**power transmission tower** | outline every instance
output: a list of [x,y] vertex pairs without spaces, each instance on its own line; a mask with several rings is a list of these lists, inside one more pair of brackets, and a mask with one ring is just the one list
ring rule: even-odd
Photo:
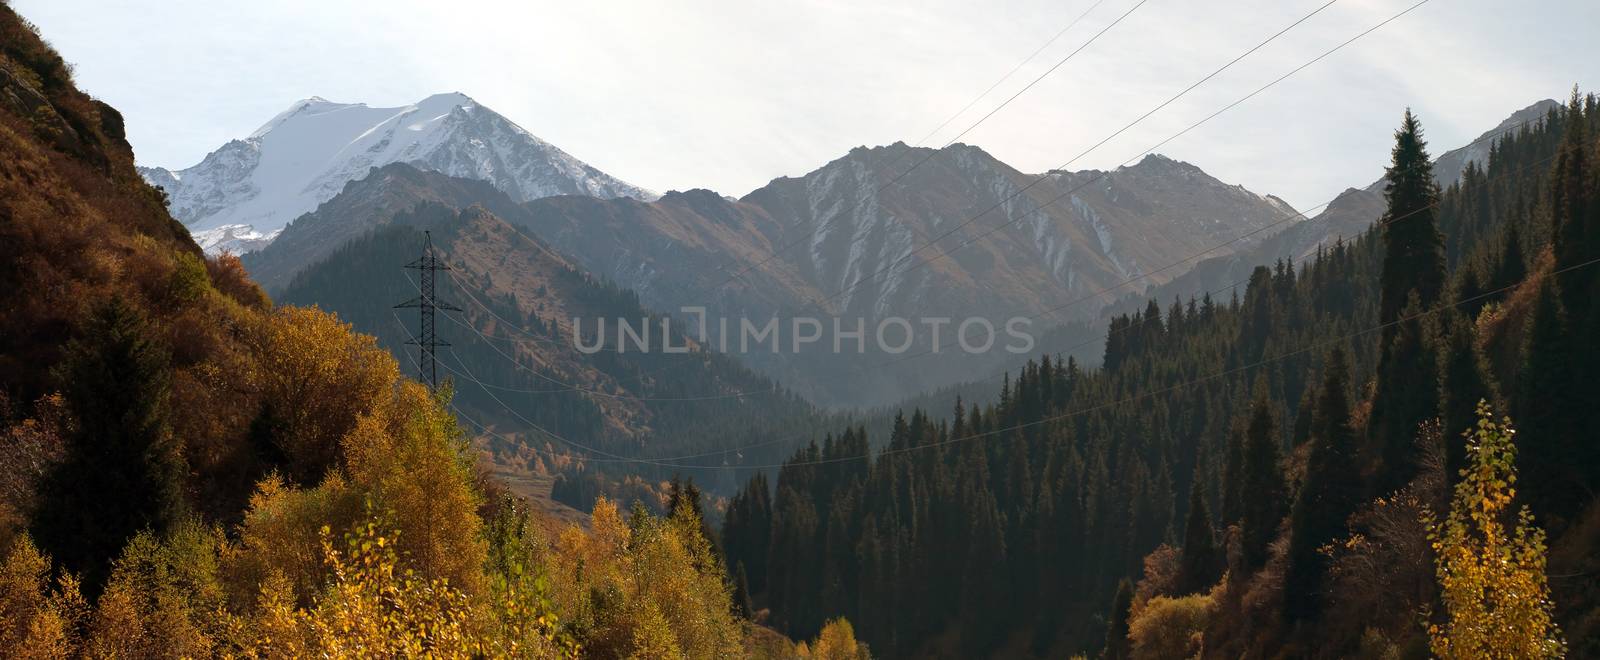
[[435,333],[435,310],[460,312],[459,308],[449,303],[438,300],[435,294],[435,272],[451,270],[450,266],[436,255],[431,243],[431,234],[425,230],[425,244],[422,256],[404,267],[418,270],[420,274],[419,296],[395,306],[395,308],[418,308],[420,312],[420,327],[416,337],[406,343],[419,346],[419,379],[425,382],[434,391],[438,385],[435,352],[436,347],[451,345],[447,342],[440,340]]

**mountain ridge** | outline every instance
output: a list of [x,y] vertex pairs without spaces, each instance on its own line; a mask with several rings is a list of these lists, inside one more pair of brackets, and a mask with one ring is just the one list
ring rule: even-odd
[[335,103],[317,96],[297,101],[245,138],[229,141],[193,166],[178,170],[140,166],[139,174],[167,191],[173,211],[206,250],[250,251],[268,245],[285,225],[336,195],[350,181],[365,175],[374,167],[396,162],[489,182],[521,202],[558,193],[654,199],[654,193],[622,181],[579,160],[462,93],[435,94],[407,106],[374,108],[362,103]]
[[[1194,165],[1157,155],[1116,171],[1057,172],[1039,182],[972,145],[952,145],[939,153],[899,143],[881,147],[858,147],[804,175],[780,177],[737,200],[703,189],[670,191],[653,201],[561,195],[521,203],[484,185],[400,172],[404,165],[389,165],[347,185],[342,195],[294,222],[274,245],[246,256],[246,266],[271,291],[288,282],[294,271],[408,205],[431,199],[459,209],[481,202],[508,222],[528,229],[593,275],[639,294],[645,307],[674,313],[684,307],[706,306],[712,314],[739,319],[818,314],[871,321],[891,317],[987,317],[998,328],[1009,315],[1035,314],[1059,301],[1090,297],[1176,255],[1274,222],[1294,211],[1281,200],[1217,180]],[[864,370],[860,356],[746,354],[751,365],[809,397],[828,399],[825,383],[852,382],[835,402],[856,398],[881,405],[998,365],[1006,356],[956,356],[903,370]],[[1096,306],[1084,305],[1040,324],[1089,317]],[[903,177],[888,163],[928,161]],[[868,362],[885,362],[892,356],[868,356]],[[930,340],[914,348],[932,350]],[[950,234],[929,248],[933,237]]]

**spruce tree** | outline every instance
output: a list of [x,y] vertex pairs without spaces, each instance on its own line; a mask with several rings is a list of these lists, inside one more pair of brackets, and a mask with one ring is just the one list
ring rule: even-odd
[[1443,239],[1437,227],[1434,210],[1439,194],[1419,122],[1408,109],[1395,139],[1385,192],[1388,208],[1380,221],[1384,251],[1380,281],[1380,321],[1384,324],[1380,337],[1377,383],[1373,406],[1370,443],[1380,458],[1375,486],[1381,493],[1404,486],[1414,472],[1413,440],[1419,423],[1437,415],[1437,374],[1426,336],[1426,326],[1419,316],[1438,305],[1445,279]]
[[[1517,222],[1508,222],[1501,248],[1501,253],[1495,265],[1495,272],[1488,286],[1489,290],[1498,290],[1513,286],[1521,282],[1527,275],[1527,271],[1520,233]],[[1504,299],[1509,292],[1503,291],[1495,296],[1498,299]]]
[[1433,323],[1420,303],[1420,296],[1413,290],[1410,302],[1396,323],[1385,356],[1380,356],[1377,372],[1377,383],[1369,424],[1369,445],[1377,460],[1374,488],[1379,495],[1402,488],[1417,472],[1417,452],[1416,437],[1421,424],[1439,416],[1439,375]]
[[1285,614],[1292,621],[1308,619],[1320,611],[1326,566],[1319,549],[1343,533],[1346,520],[1359,504],[1360,493],[1354,431],[1350,423],[1349,366],[1343,349],[1335,348],[1328,356],[1316,409],[1305,478],[1291,511],[1289,559],[1285,581]]
[[[1439,193],[1419,121],[1408,109],[1396,134],[1391,164],[1386,171],[1387,183],[1385,190],[1387,210],[1380,220],[1384,248],[1383,271],[1380,283],[1380,321],[1387,323],[1398,318],[1412,291],[1416,292],[1423,307],[1431,306],[1439,300],[1445,281],[1443,238],[1437,227],[1434,209]],[[1384,347],[1392,343],[1393,330],[1384,331]]]
[[752,595],[765,592],[768,563],[767,559],[772,535],[772,509],[767,478],[763,472],[757,472],[741,491],[730,499],[723,523],[723,542],[728,561],[747,567]]
[[1243,570],[1252,571],[1264,565],[1268,557],[1268,548],[1286,511],[1287,488],[1280,465],[1282,456],[1276,423],[1272,413],[1272,405],[1263,388],[1257,396],[1251,411],[1243,453],[1243,476],[1241,492],[1241,537]]
[[1228,432],[1226,443],[1223,476],[1223,493],[1221,526],[1224,528],[1238,522],[1242,514],[1244,485],[1244,441],[1242,432],[1235,424]]
[[738,616],[749,619],[754,617],[754,608],[750,592],[749,583],[744,563],[740,562],[736,566],[733,599],[733,605]]
[[1195,478],[1192,484],[1185,527],[1178,587],[1180,595],[1205,591],[1216,581],[1221,565],[1220,557],[1211,520],[1205,504],[1201,479]]
[[1317,393],[1315,388],[1308,376],[1295,412],[1295,421],[1291,441],[1294,447],[1298,447],[1311,438],[1311,431]]
[[[1584,108],[1578,90],[1574,88],[1566,113],[1565,130],[1562,143],[1553,167],[1550,199],[1552,243],[1557,269],[1568,268],[1600,255],[1600,194],[1591,162],[1593,146],[1588,137],[1583,116]],[[1600,279],[1591,269],[1570,269],[1557,275],[1563,304],[1572,320],[1584,320],[1596,294],[1595,285]]]
[[1537,476],[1520,485],[1534,511],[1545,523],[1559,526],[1580,510],[1587,498],[1584,494],[1596,485],[1591,475],[1596,458],[1593,438],[1582,432],[1583,408],[1594,407],[1594,401],[1583,398],[1585,377],[1573,362],[1573,356],[1580,352],[1573,339],[1569,321],[1555,279],[1546,279],[1540,288],[1524,352],[1524,362],[1518,373],[1520,377],[1516,411],[1527,441],[1519,442],[1518,469],[1523,474]]
[[[1600,292],[1600,268],[1584,265],[1600,256],[1600,173],[1592,162],[1595,156],[1594,130],[1585,114],[1593,110],[1593,101],[1586,103],[1575,88],[1564,116],[1565,133],[1551,174],[1549,206],[1556,273],[1543,282],[1544,289],[1555,288],[1558,300],[1547,300],[1542,289],[1523,371],[1524,426],[1534,440],[1523,454],[1528,468],[1524,473],[1542,475],[1529,489],[1535,514],[1570,520],[1600,485],[1600,444],[1593,440],[1600,435],[1600,408],[1593,403],[1600,395],[1592,375],[1600,370],[1600,352],[1580,343],[1600,332],[1600,306],[1594,299]],[[1533,467],[1540,464],[1554,474]]]
[[1107,619],[1108,623],[1103,647],[1100,656],[1101,660],[1125,660],[1131,656],[1131,643],[1128,637],[1130,612],[1133,598],[1133,585],[1126,577],[1119,582]]
[[1271,270],[1265,266],[1257,266],[1250,277],[1243,304],[1244,314],[1240,322],[1239,347],[1242,352],[1242,358],[1249,363],[1262,359],[1267,342],[1277,318],[1274,307],[1273,276]]
[[82,576],[86,591],[96,594],[108,576],[110,565],[130,538],[144,529],[163,534],[185,514],[184,481],[187,470],[169,424],[169,370],[167,353],[151,339],[149,327],[139,311],[116,297],[94,308],[81,337],[71,342],[57,374],[66,402],[78,425],[68,440],[65,458],[48,477],[42,491],[48,493],[34,519],[33,531],[41,546],[67,569]]
[[1465,467],[1465,441],[1462,433],[1470,429],[1476,422],[1476,407],[1480,401],[1496,399],[1480,354],[1475,344],[1473,324],[1464,318],[1454,317],[1441,357],[1443,372],[1440,388],[1442,429],[1445,437],[1445,453],[1447,477],[1453,481],[1459,470]]

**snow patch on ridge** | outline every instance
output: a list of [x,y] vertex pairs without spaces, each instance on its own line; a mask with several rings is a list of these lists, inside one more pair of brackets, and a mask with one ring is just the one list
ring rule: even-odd
[[453,176],[486,180],[518,201],[568,194],[653,200],[658,196],[598,171],[458,92],[432,95],[414,104],[395,108],[373,108],[361,103],[334,103],[316,96],[296,102],[244,139],[230,141],[194,166],[176,171],[159,168],[139,168],[149,182],[167,189],[173,215],[189,227],[210,252],[229,241],[242,248],[260,249],[290,222],[336,195],[348,182],[363,177],[373,168],[400,161]]

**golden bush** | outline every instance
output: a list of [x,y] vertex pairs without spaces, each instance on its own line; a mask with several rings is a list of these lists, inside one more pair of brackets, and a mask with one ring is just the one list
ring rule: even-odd
[[1158,596],[1152,597],[1128,623],[1133,658],[1158,660],[1193,657],[1204,649],[1204,632],[1212,607],[1212,596],[1195,594],[1181,597]]

